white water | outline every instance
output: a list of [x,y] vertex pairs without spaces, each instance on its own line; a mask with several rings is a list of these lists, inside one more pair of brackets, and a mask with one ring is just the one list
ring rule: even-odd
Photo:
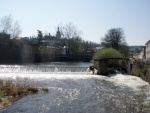
[[120,86],[127,86],[134,89],[134,90],[138,90],[140,88],[138,87],[149,86],[149,83],[144,81],[140,78],[135,76],[130,75],[126,75],[118,74],[116,76],[112,76],[110,80],[111,81],[112,81],[116,84]]
[[[3,79],[11,78],[14,79],[19,79],[17,78],[22,79],[26,78],[36,81],[42,81],[46,80],[50,79],[48,80],[52,80],[69,79],[75,80],[82,79],[88,79],[92,78],[93,80],[93,78],[103,80],[112,82],[116,85],[119,86],[126,87],[126,86],[131,88],[136,91],[140,91],[141,89],[139,88],[144,87],[148,87],[150,86],[148,82],[146,82],[140,78],[135,76],[130,75],[126,75],[118,74],[114,76],[110,77],[103,76],[99,75],[92,75],[92,72],[65,72],[67,73],[60,72],[48,73],[50,72],[37,73],[39,72],[35,73],[27,73],[29,72],[23,73],[19,73],[20,72],[16,73],[0,73],[0,78]],[[150,95],[150,91],[149,88],[147,93],[149,93]]]
[[[4,71],[0,73],[0,79],[10,79],[23,81],[24,83],[31,84],[35,84],[39,86],[44,86],[44,85],[48,87],[50,91],[48,94],[42,94],[30,95],[17,102],[11,106],[1,111],[1,112],[5,113],[9,112],[18,113],[31,113],[36,112],[47,113],[51,112],[52,113],[77,113],[81,112],[88,113],[111,113],[109,112],[115,113],[119,113],[118,111],[124,110],[120,113],[125,113],[125,109],[122,98],[129,99],[135,99],[134,95],[142,97],[142,101],[139,99],[135,100],[135,102],[136,106],[140,104],[144,104],[146,106],[150,106],[150,85],[138,77],[133,76],[129,75],[123,75],[119,74],[115,76],[109,77],[98,75],[92,75],[92,72],[36,72],[19,72],[19,70],[14,72],[13,71],[9,72]],[[144,113],[149,113],[150,109],[147,107]]]
[[139,90],[139,87],[148,86],[150,85],[148,84],[150,83],[146,82],[140,78],[135,76],[130,75],[126,75],[118,74],[114,76],[110,77],[103,76],[99,75],[92,75],[92,72],[64,72],[66,73],[60,72],[56,72],[52,73],[48,72],[38,73],[40,72],[34,73],[28,73],[30,72],[22,73],[16,72],[14,73],[10,72],[12,73],[8,73],[4,72],[6,73],[0,73],[0,77],[1,79],[12,78],[12,79],[23,78],[21,79],[26,78],[36,80],[43,80],[41,81],[48,79],[71,79],[75,80],[80,79],[84,79],[95,78],[103,80],[110,81],[119,86],[127,86],[133,89],[134,90]]
[[10,78],[14,79],[19,78],[27,78],[35,80],[42,80],[51,79],[49,80],[54,79],[71,79],[75,80],[80,79],[85,79],[94,78],[108,81],[112,82],[117,85],[120,86],[127,86],[133,89],[134,90],[139,90],[139,87],[148,86],[150,85],[148,84],[150,83],[146,82],[140,78],[135,76],[130,75],[126,75],[118,74],[114,76],[110,77],[98,75],[92,75],[92,72],[65,72],[67,73],[60,72],[48,73],[50,72],[37,73],[39,72],[35,73],[27,73],[29,72],[23,73],[19,73],[19,72],[17,73],[0,73],[0,78],[4,79],[5,78]]

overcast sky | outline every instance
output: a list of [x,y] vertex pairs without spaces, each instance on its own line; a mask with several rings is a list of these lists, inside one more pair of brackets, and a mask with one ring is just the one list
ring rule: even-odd
[[57,28],[57,26],[61,23],[65,24],[71,22],[78,27],[77,28],[83,32],[82,38],[85,40],[99,43],[101,42],[100,38],[104,36],[110,28],[123,28],[126,38],[127,43],[130,45],[144,45],[150,38],[150,0],[0,0],[0,18],[10,14],[14,20],[18,20],[22,29],[21,37],[28,36],[37,35],[37,29],[45,32],[49,32],[53,35],[55,35]]

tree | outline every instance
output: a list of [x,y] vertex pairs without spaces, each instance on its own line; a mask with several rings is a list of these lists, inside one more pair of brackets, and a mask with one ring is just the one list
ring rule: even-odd
[[65,38],[69,39],[72,38],[80,37],[82,33],[81,31],[77,29],[77,28],[74,24],[70,22],[71,23],[64,24],[66,25],[60,24],[59,27],[61,34],[62,37]]
[[81,34],[82,32],[78,30],[76,26],[71,23],[68,23],[64,25],[62,24],[60,24],[59,27],[62,38],[66,38],[67,40],[67,45],[66,45],[68,49],[68,51],[67,49],[68,54],[73,55],[79,55],[79,53],[80,55],[79,50],[81,50],[81,47],[80,46],[82,41],[81,36]]
[[43,35],[42,31],[38,30],[37,29],[38,35],[37,33],[38,42],[42,41],[43,37]]
[[0,27],[2,31],[6,33],[10,33],[11,32],[12,24],[12,19],[10,15],[9,16],[5,16],[1,18],[0,23]]
[[13,20],[10,14],[9,16],[5,16],[0,19],[0,28],[1,32],[3,32],[11,35],[12,38],[18,38],[21,33],[21,31],[22,31],[18,21],[13,22]]
[[84,42],[85,43],[82,39],[77,37],[78,38],[72,38],[68,39],[69,53],[69,54],[74,55],[79,55],[80,56],[85,55],[86,51],[85,46]]
[[108,30],[107,34],[105,34],[104,38],[100,39],[102,40],[101,44],[102,46],[107,48],[110,47],[111,47],[119,51],[125,56],[127,57],[128,56],[128,52],[129,50],[127,44],[125,40],[125,36],[122,28],[113,28],[109,30]]
[[19,34],[20,35],[22,31],[21,32],[21,28],[18,21],[16,21],[13,26],[11,30],[12,38],[19,38]]

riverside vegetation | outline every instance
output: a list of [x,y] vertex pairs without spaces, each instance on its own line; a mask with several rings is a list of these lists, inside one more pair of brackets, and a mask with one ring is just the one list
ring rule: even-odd
[[[110,72],[113,73],[115,72],[115,68],[119,66],[120,67],[124,67],[123,65],[127,64],[127,62],[122,62],[121,65],[116,65],[119,64],[119,59],[122,58],[122,59],[124,58],[122,54],[118,51],[112,48],[103,48],[105,49],[100,50],[96,53],[95,53],[93,58],[94,62],[94,66],[97,70],[98,68],[98,74],[105,73],[106,75]],[[122,108],[124,109],[119,109],[119,112],[122,113],[147,113],[149,112],[150,104],[150,103],[144,103],[144,99],[146,99],[146,95],[142,92],[137,95],[136,95],[131,98],[127,98],[129,97],[125,94],[123,98],[121,99],[124,104]],[[130,73],[128,73],[134,76],[137,76],[146,81],[150,83],[150,65],[148,65],[141,63],[137,63],[139,64],[130,64]],[[143,90],[147,90],[147,92],[149,92],[149,88],[143,87]],[[136,104],[138,103],[138,100],[140,104]],[[116,60],[112,59],[115,58],[116,58]],[[111,71],[110,68],[110,67],[112,67]],[[118,95],[118,97],[122,97],[120,96]],[[120,104],[119,106],[121,106]],[[100,60],[101,59],[103,60]],[[143,95],[145,96],[142,96]]]
[[93,59],[97,59],[110,58],[123,58],[123,56],[120,52],[113,48],[105,48],[103,49],[98,51],[94,54]]
[[34,94],[38,93],[39,90],[43,90],[44,92],[48,92],[48,88],[46,87],[40,88],[36,86],[31,85],[29,86],[28,86],[24,84],[21,84],[18,80],[18,82],[12,80],[6,79],[8,80],[4,80],[0,79],[0,109],[1,109],[9,105],[11,105],[11,103],[16,101],[24,96],[28,95],[29,94]]

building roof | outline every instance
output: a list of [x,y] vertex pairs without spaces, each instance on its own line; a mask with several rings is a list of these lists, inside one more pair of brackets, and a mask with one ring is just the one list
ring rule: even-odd
[[150,40],[145,44],[146,46],[149,42],[150,44]]

